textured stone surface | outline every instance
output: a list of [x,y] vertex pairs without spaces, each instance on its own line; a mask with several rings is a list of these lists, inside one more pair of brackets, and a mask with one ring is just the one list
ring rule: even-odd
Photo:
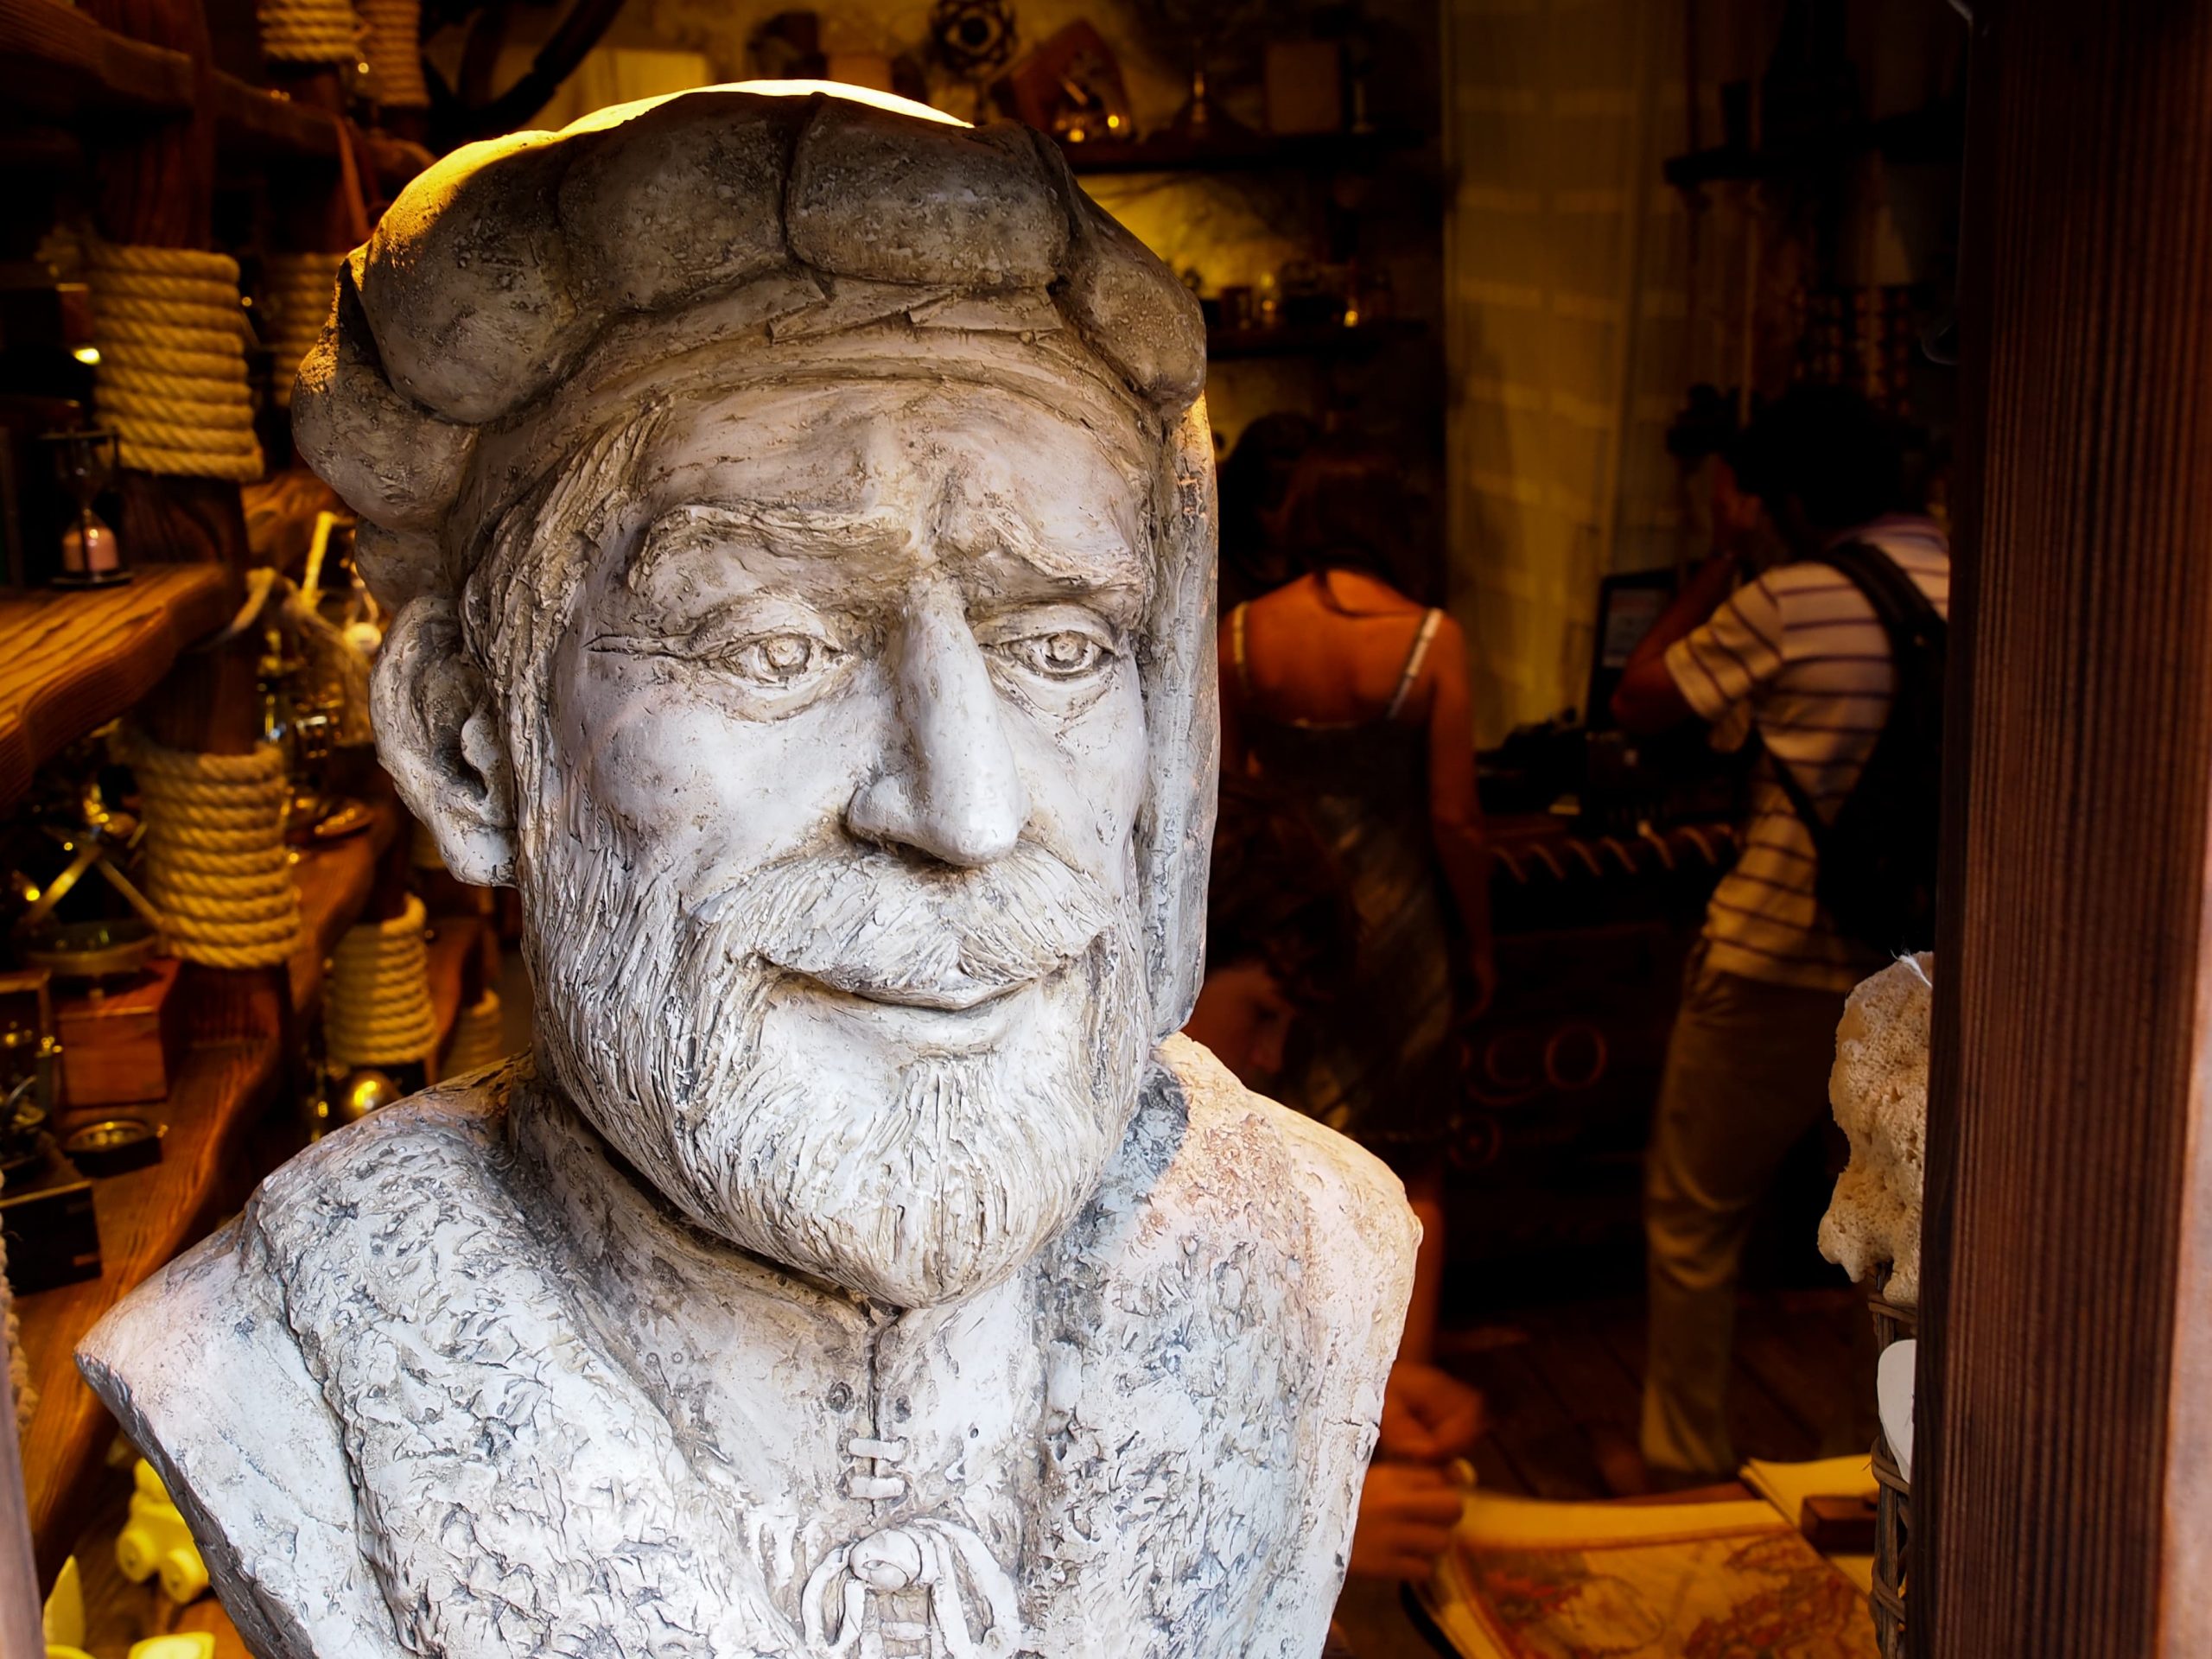
[[1416,1230],[1395,1179],[1349,1141],[1248,1093],[1178,1031],[1196,991],[1217,760],[1211,470],[1196,321],[1170,273],[1096,226],[1030,142],[804,99],[715,92],[630,109],[448,163],[359,255],[296,414],[303,448],[361,511],[367,579],[399,604],[372,687],[381,759],[457,878],[519,888],[536,1052],[334,1135],[269,1178],[239,1220],[131,1296],[87,1339],[79,1363],[168,1480],[243,1631],[270,1658],[591,1655],[601,1659],[1310,1659],[1322,1645],[1409,1287]]
[[922,284],[957,283],[985,288],[1044,286],[1053,279],[1067,245],[1065,213],[1021,128],[969,130],[947,126],[918,130],[912,120],[865,107],[830,105],[802,135],[792,166],[786,210],[792,253],[816,268],[874,280]]
[[1933,954],[1924,953],[1883,969],[1853,989],[1839,1027],[1829,1091],[1834,1116],[1850,1141],[1852,1156],[1819,1230],[1821,1254],[1861,1281],[1884,1263],[1892,1268],[1885,1295],[1903,1306],[1917,1305],[1925,1150]]
[[[86,1372],[162,1466],[250,1643],[269,1656],[572,1653],[795,1656],[836,1653],[854,1556],[927,1560],[957,1591],[972,1652],[1001,1656],[1313,1656],[1333,1600],[1407,1284],[1412,1229],[1389,1175],[1305,1119],[1245,1093],[1202,1049],[1171,1044],[1102,1187],[1061,1241],[1014,1280],[953,1307],[893,1315],[782,1274],[671,1217],[607,1169],[596,1138],[555,1102],[529,1117],[509,1109],[528,1066],[417,1098],[326,1141],[266,1184],[242,1218],[170,1268],[88,1344]],[[929,1599],[875,1589],[857,1600],[868,1622],[897,1609],[926,1629]],[[898,1486],[895,1498],[854,1497],[855,1475]],[[180,1319],[209,1337],[188,1353],[169,1338]],[[897,1458],[855,1457],[853,1444],[896,1443]],[[1353,1236],[1398,1265],[1379,1277]]]

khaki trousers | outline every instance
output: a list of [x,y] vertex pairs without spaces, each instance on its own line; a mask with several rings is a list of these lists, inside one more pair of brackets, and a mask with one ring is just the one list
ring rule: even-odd
[[1825,1114],[1836,1030],[1847,994],[1769,983],[1711,969],[1694,953],[1670,1040],[1646,1168],[1645,1200],[1649,1328],[1641,1439],[1645,1463],[1659,1477],[1732,1478],[1738,1466],[1727,1426],[1727,1389],[1739,1267],[1756,1205],[1791,1146]]

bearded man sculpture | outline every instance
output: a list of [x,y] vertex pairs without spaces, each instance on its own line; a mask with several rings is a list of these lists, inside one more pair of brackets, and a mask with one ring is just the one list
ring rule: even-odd
[[702,91],[459,151],[412,184],[348,266],[293,408],[302,451],[359,513],[362,569],[398,611],[374,677],[381,758],[459,878],[518,887],[537,1017],[533,1056],[438,1088],[323,1141],[267,1179],[239,1218],[137,1292],[89,1338],[79,1363],[167,1480],[248,1643],[271,1659],[540,1656],[1307,1658],[1321,1648],[1408,1289],[1414,1229],[1395,1181],[1349,1142],[1242,1089],[1178,1030],[1195,991],[1215,760],[1211,457],[1196,309],[1170,274],[1083,196],[1050,143],[785,89]]

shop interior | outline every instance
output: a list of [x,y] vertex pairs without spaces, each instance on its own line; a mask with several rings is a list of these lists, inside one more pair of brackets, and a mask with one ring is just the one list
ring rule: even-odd
[[[1974,471],[1961,358],[1978,322],[1960,282],[1976,23],[1946,0],[861,0],[811,9],[680,0],[0,0],[0,494],[7,567],[0,598],[0,1151],[20,1494],[0,1493],[0,1586],[44,1608],[43,1649],[130,1659],[245,1655],[181,1510],[74,1367],[76,1344],[124,1294],[227,1221],[285,1160],[426,1088],[530,1052],[535,1014],[518,893],[458,880],[377,762],[369,673],[394,611],[362,572],[357,512],[300,455],[293,381],[324,335],[341,265],[411,182],[464,145],[728,82],[817,80],[1045,134],[1084,189],[1182,281],[1203,316],[1217,504],[1222,735],[1205,980],[1189,1029],[1248,1084],[1351,1136],[1404,1181],[1426,1230],[1407,1334],[1330,1638],[1333,1654],[1904,1655],[1913,1637],[1911,1444],[1883,1408],[1918,1313],[1892,1251],[1824,1219],[1849,1161],[1905,1169],[1916,1278],[1922,1135],[1886,1151],[1880,1111],[1929,1112],[1928,961],[1851,942],[1777,946],[1732,880],[1774,886],[1777,733],[1745,742],[1755,676],[1709,619],[1800,556],[1787,515],[1858,467],[1883,501],[1815,524],[1904,524],[1940,582]],[[1783,1141],[1719,1194],[1661,1156],[1662,1106],[1694,1110],[1694,991],[1750,979],[1777,1000],[1746,1049],[1792,1044]],[[1878,1064],[1836,1049],[1847,991],[1888,964],[1877,1014],[1917,1033]],[[1699,1370],[1703,1439],[1653,1425],[1655,1366]],[[1801,722],[1849,699],[1797,683]],[[1705,1242],[1654,1241],[1686,1205]]]

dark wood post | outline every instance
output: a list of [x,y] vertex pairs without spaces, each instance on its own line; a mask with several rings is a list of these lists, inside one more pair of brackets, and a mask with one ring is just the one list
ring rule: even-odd
[[2212,968],[2205,874],[2212,847],[2212,0],[1977,0],[1961,311],[1965,410],[1942,925],[1929,1155],[1928,1270],[1922,1326],[1910,1631],[1924,1659],[2198,1659],[2212,1652],[2212,1138],[2205,1118]]

